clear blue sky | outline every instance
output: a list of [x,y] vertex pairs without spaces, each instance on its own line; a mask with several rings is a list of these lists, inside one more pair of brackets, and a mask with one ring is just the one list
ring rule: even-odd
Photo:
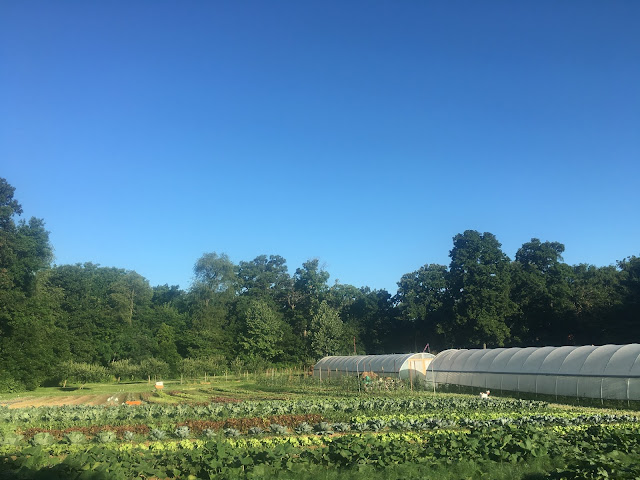
[[495,234],[509,257],[533,237],[566,244],[565,262],[609,265],[629,255],[640,255],[640,2],[636,1],[298,1],[6,1],[0,3],[0,175],[13,185],[27,217],[42,217],[51,233],[57,264],[92,262],[137,271],[155,285],[169,283],[189,288],[194,263],[205,252],[227,253],[235,263],[266,253],[285,256],[291,274],[308,258],[319,258],[335,282],[395,290],[400,276],[428,263],[448,264],[453,236],[469,228]]

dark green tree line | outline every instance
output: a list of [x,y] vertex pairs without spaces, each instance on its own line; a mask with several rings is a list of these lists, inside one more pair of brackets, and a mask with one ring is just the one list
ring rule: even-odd
[[564,244],[532,238],[517,251],[514,260],[508,258],[494,234],[469,230],[454,236],[449,265],[426,264],[399,278],[397,293],[329,282],[330,275],[317,259],[307,260],[290,275],[286,260],[278,255],[264,255],[236,264],[224,253],[206,252],[194,263],[194,280],[188,289],[166,285],[153,286],[137,272],[92,264],[54,265],[49,235],[41,219],[20,220],[23,210],[6,179],[0,179],[0,391],[25,389],[64,379],[64,365],[98,366],[118,377],[146,376],[192,374],[197,370],[254,369],[274,365],[309,364],[324,355],[422,351],[428,344],[433,352],[447,348],[582,344],[627,343],[640,341],[640,258],[631,255],[614,266],[568,265],[563,262]]

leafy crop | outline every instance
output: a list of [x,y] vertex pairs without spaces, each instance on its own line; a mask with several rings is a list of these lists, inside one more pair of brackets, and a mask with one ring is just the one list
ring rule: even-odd
[[[408,397],[359,397],[347,399],[317,399],[219,403],[204,405],[155,405],[95,407],[57,407],[35,408],[21,412],[0,408],[0,425],[5,433],[0,440],[0,464],[12,472],[7,478],[20,478],[17,474],[25,464],[29,469],[46,468],[50,478],[79,478],[80,473],[117,479],[141,477],[170,478],[243,478],[276,476],[285,471],[295,476],[309,468],[381,470],[396,465],[456,465],[464,460],[486,466],[488,472],[494,463],[516,465],[542,458],[560,459],[564,468],[544,473],[551,479],[600,478],[606,474],[611,478],[634,478],[633,458],[640,456],[640,424],[635,416],[594,410],[560,409],[541,402],[500,399],[485,401],[470,397],[414,396]],[[87,436],[95,439],[90,445],[84,442]],[[31,447],[20,441],[27,438]]]
[[72,444],[70,445],[84,443],[86,440],[86,436],[79,432],[70,432],[64,436],[64,439],[65,443]]
[[150,437],[154,440],[161,440],[165,439],[166,435],[166,432],[162,430],[154,428],[155,429],[152,429],[150,433]]
[[34,446],[43,446],[50,445],[55,443],[55,439],[50,433],[42,432],[35,435],[31,438],[30,443]]
[[115,442],[117,439],[116,434],[112,431],[104,431],[95,436],[95,440],[99,443],[108,443]]

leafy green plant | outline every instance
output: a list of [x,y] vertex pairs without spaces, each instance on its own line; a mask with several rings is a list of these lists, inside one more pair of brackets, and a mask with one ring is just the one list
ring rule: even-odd
[[177,428],[176,428],[174,432],[175,436],[179,438],[184,439],[189,438],[190,434],[190,430],[188,426],[181,426]]
[[79,444],[83,443],[87,440],[86,439],[85,435],[79,432],[73,432],[69,433],[64,436],[63,440],[67,443],[72,445],[75,444]]
[[294,429],[295,432],[299,434],[305,434],[312,433],[313,431],[313,427],[306,422],[301,422],[301,423],[297,425]]
[[0,445],[17,445],[21,443],[24,437],[23,435],[12,433],[8,433],[6,434],[0,438]]
[[288,428],[282,425],[276,424],[271,424],[269,427],[270,431],[275,434],[281,435],[285,435],[289,433]]
[[95,436],[95,440],[99,443],[111,443],[117,441],[117,439],[116,434],[112,431],[103,431],[99,433]]
[[351,429],[349,424],[341,422],[337,423],[332,424],[332,429],[337,432],[346,432],[350,430]]
[[216,437],[217,435],[215,431],[215,430],[207,428],[208,429],[204,429],[202,433],[208,439],[212,439]]
[[155,428],[153,429],[152,429],[150,433],[150,437],[154,440],[159,440],[157,441],[164,440],[166,437],[166,432],[162,430]]
[[55,443],[55,439],[50,433],[46,432],[41,432],[34,435],[30,440],[31,445],[36,446],[46,446]]
[[319,435],[326,435],[333,434],[332,426],[327,422],[319,422],[318,424],[314,425],[314,431]]

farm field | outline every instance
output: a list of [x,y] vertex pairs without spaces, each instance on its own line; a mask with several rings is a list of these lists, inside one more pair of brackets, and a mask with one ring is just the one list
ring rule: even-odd
[[[149,384],[91,385],[81,390],[40,389],[28,398],[0,397],[0,479],[99,479],[294,478],[325,479],[342,478],[551,479],[640,478],[640,422],[634,411],[580,407],[506,397],[481,399],[477,396],[402,389],[378,391],[361,389],[354,381],[318,382],[275,378],[269,381],[240,377],[230,380],[188,385],[169,383],[163,391],[155,393]],[[121,403],[131,398],[134,405]]]

